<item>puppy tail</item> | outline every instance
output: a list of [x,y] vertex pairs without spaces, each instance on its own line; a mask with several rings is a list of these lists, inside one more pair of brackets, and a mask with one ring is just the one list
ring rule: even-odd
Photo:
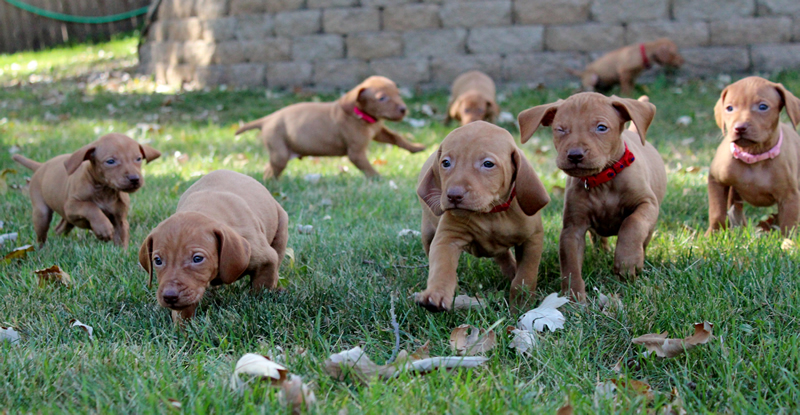
[[247,123],[238,129],[235,133],[235,135],[238,135],[244,132],[255,129],[260,129],[263,125],[266,118],[266,117]]
[[18,154],[12,156],[13,160],[25,167],[33,171],[35,171],[42,166],[42,163],[36,162]]

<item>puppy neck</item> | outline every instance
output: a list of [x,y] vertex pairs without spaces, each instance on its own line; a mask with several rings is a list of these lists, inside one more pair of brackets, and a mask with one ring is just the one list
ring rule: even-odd
[[[733,142],[730,143],[730,149],[733,157],[746,163],[751,164],[768,159],[772,159],[778,156],[780,153],[783,140],[783,133],[779,124],[777,134],[776,134],[764,143],[751,146],[746,149],[744,149],[738,146]],[[777,140],[774,138],[777,135]]]

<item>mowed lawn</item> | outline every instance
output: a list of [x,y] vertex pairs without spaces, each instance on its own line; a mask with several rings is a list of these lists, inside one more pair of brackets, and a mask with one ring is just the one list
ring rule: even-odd
[[[758,233],[754,224],[777,209],[747,209],[752,226],[707,238],[707,168],[721,136],[712,109],[727,78],[688,82],[662,76],[640,88],[659,109],[647,136],[667,163],[669,186],[655,235],[647,252],[645,271],[634,283],[620,283],[611,272],[613,255],[587,244],[584,276],[588,287],[621,297],[623,308],[603,314],[593,290],[586,305],[566,304],[564,329],[540,334],[530,356],[518,356],[508,345],[505,327],[516,323],[507,303],[509,284],[492,261],[463,255],[459,267],[459,293],[490,298],[487,308],[433,315],[413,303],[412,294],[425,288],[427,260],[418,237],[397,236],[402,229],[419,229],[421,210],[414,190],[422,163],[452,128],[441,125],[448,92],[416,93],[407,98],[411,119],[425,121],[421,128],[406,122],[387,124],[430,147],[419,155],[375,142],[369,156],[383,177],[369,181],[345,158],[292,160],[282,179],[265,183],[291,217],[289,244],[295,255],[281,265],[283,292],[251,295],[247,280],[210,290],[186,330],[175,330],[168,311],[159,306],[138,261],[139,244],[153,227],[174,212],[180,194],[205,173],[225,167],[260,179],[269,154],[253,132],[234,138],[236,126],[294,102],[335,99],[338,95],[216,88],[176,94],[134,74],[136,38],[123,38],[109,43],[0,57],[0,169],[17,169],[5,176],[10,189],[0,196],[1,233],[19,232],[19,240],[0,246],[0,254],[36,241],[24,186],[31,173],[10,160],[13,151],[41,161],[76,149],[110,131],[126,133],[162,151],[162,157],[145,167],[146,186],[131,197],[131,246],[126,250],[97,240],[92,233],[77,229],[64,238],[52,232],[46,246],[0,267],[0,325],[16,327],[22,338],[17,344],[0,343],[0,409],[13,413],[279,413],[288,411],[279,403],[276,389],[261,384],[237,394],[229,386],[235,362],[247,352],[267,354],[280,346],[286,353],[286,367],[314,385],[319,413],[553,413],[568,400],[578,413],[660,413],[670,403],[691,413],[791,413],[800,410],[800,286],[797,249],[781,249],[782,235]],[[430,340],[431,356],[449,355],[450,330],[464,323],[486,328],[499,321],[499,346],[488,353],[489,361],[481,368],[375,381],[367,385],[331,379],[322,362],[332,354],[360,345],[379,364],[390,358],[394,343],[390,312],[391,296],[395,296],[402,348],[412,350]],[[555,167],[550,128],[544,128],[523,148],[548,189],[557,188],[544,212],[545,242],[536,301],[560,289],[558,247],[565,176]],[[693,322],[711,321],[715,339],[671,360],[642,355],[644,348],[630,343],[637,336],[665,331],[678,339],[693,334]],[[569,96],[573,88],[502,91],[501,107],[515,116],[523,109]],[[596,393],[596,385],[611,379],[638,380],[652,385],[653,398],[627,389],[610,395]],[[57,264],[72,276],[73,285],[39,284],[33,271]],[[768,75],[800,95],[800,74]],[[68,324],[74,318],[94,327],[94,338]],[[499,124],[519,137],[514,121]],[[297,225],[313,225],[313,233],[298,233]]]

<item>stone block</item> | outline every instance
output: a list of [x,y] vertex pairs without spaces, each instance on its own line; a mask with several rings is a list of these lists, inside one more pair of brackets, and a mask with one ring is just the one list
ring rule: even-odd
[[608,50],[618,48],[624,45],[624,31],[623,27],[615,25],[599,23],[588,23],[578,25],[548,26],[545,31],[545,45],[546,49],[556,51],[581,51]]
[[176,88],[180,88],[185,83],[193,82],[195,72],[195,68],[193,65],[185,64],[181,64],[179,65],[170,65],[166,71],[166,83]]
[[258,40],[241,42],[244,54],[248,62],[259,63],[282,61],[287,61],[291,59],[291,40],[287,38],[266,38]]
[[148,41],[153,42],[161,42],[168,41],[169,37],[168,31],[169,27],[168,20],[157,20],[152,22],[151,26],[149,27],[147,35]]
[[411,3],[417,0],[361,0],[360,4],[364,7],[379,7],[392,6]]
[[625,43],[628,44],[653,41],[659,38],[666,37],[672,40],[680,47],[690,47],[705,46],[710,43],[710,35],[708,23],[701,21],[653,21],[651,22],[632,23],[628,24],[625,36]]
[[448,2],[443,5],[440,10],[440,16],[443,27],[461,27],[502,26],[511,24],[511,0],[480,0],[478,1],[462,1]]
[[314,65],[314,72],[313,77],[315,85],[326,87],[336,87],[346,89],[350,89],[364,80],[369,75],[369,67],[366,62],[358,59],[337,59],[333,60],[316,61]]
[[431,71],[431,80],[435,83],[443,86],[450,85],[455,78],[459,75],[470,70],[479,70],[485,73],[494,79],[500,79],[502,75],[502,60],[499,54],[494,54],[490,55],[458,55],[434,57],[431,61],[430,65]]
[[230,0],[230,9],[229,14],[239,16],[250,16],[258,14],[263,14],[267,12],[267,2],[264,0]]
[[168,22],[169,27],[168,32],[169,40],[176,41],[192,41],[201,39],[203,31],[202,21],[198,18],[193,18],[173,20]]
[[673,0],[672,10],[673,16],[676,20],[723,20],[741,17],[750,17],[754,15],[755,11],[755,0]]
[[394,32],[363,32],[349,35],[346,40],[347,57],[352,58],[356,58],[368,60],[370,59],[400,56],[403,54],[403,41],[400,33]]
[[278,88],[285,87],[289,88],[299,86],[310,84],[312,81],[313,65],[309,62],[275,62],[267,64],[267,85],[271,88]]
[[237,41],[227,41],[225,42],[217,43],[214,50],[214,55],[212,59],[212,64],[229,65],[247,62],[247,56],[245,55],[245,51],[241,42]]
[[730,73],[741,73],[749,70],[750,66],[750,59],[747,47],[716,47],[694,48],[681,49],[681,53],[685,60],[685,63],[680,71],[690,76],[704,76],[715,75],[721,72]]
[[757,15],[762,16],[767,16],[771,15],[776,16],[790,16],[800,17],[800,1],[794,0],[757,0]]
[[167,65],[177,65],[181,59],[182,50],[182,44],[175,42],[156,42],[152,44],[151,55],[154,62]]
[[344,42],[341,36],[333,34],[322,34],[318,35],[300,36],[293,39],[292,50],[292,59],[296,61],[310,61],[324,59],[339,59],[344,57]]
[[594,0],[591,7],[591,13],[595,21],[606,23],[623,23],[663,19],[669,19],[669,0]]
[[166,84],[167,82],[166,73],[169,65],[162,63],[156,63],[152,66],[154,66],[154,72],[153,72],[155,80],[157,84]]
[[350,33],[361,32],[380,31],[380,11],[376,8],[333,8],[333,9],[324,9],[322,18],[323,30],[327,33],[346,34]]
[[787,42],[792,38],[792,20],[787,17],[760,17],[758,18],[740,18],[727,20],[713,21],[709,23],[711,39],[711,45],[740,45]]
[[138,55],[138,67],[137,71],[140,73],[147,73],[145,74],[153,73],[154,67],[155,62],[153,58],[153,42],[148,42],[143,44],[139,47],[137,51]]
[[228,14],[228,1],[212,0],[196,0],[195,7],[195,15],[202,20],[219,18],[224,17]]
[[414,86],[421,83],[425,83],[430,81],[430,66],[427,58],[389,58],[385,59],[370,60],[370,69],[372,73],[390,78],[401,86]]
[[255,15],[239,16],[237,19],[235,34],[237,39],[241,41],[262,39],[274,35],[274,21],[272,16],[267,14],[253,14]]
[[402,31],[406,31],[437,28],[441,26],[439,14],[440,6],[429,4],[407,4],[400,6],[387,6],[382,13],[384,30]]
[[771,73],[776,73],[782,70],[795,70],[800,69],[800,43],[794,44],[773,44],[755,45],[751,47],[753,70]]
[[405,56],[410,57],[442,56],[463,54],[467,51],[465,45],[467,33],[465,29],[450,29],[411,31],[403,33],[403,37],[405,48]]
[[229,67],[228,84],[237,87],[261,87],[266,86],[265,65],[258,63],[245,63],[243,64],[234,64]]
[[269,13],[277,13],[285,11],[293,10],[297,10],[303,8],[305,0],[266,0],[266,11]]
[[581,23],[588,21],[589,19],[591,0],[516,0],[514,3],[514,19],[517,24],[558,24]]
[[307,8],[311,9],[318,8],[344,7],[350,7],[358,5],[358,0],[307,0]]
[[507,82],[550,85],[578,79],[567,72],[565,68],[580,70],[586,65],[586,59],[583,54],[575,52],[537,52],[539,53],[507,55],[503,61],[503,80]]
[[222,85],[223,84],[227,84],[227,71],[228,67],[224,65],[211,65],[209,66],[201,66],[196,68],[194,79],[201,87]]
[[214,42],[194,41],[188,42],[182,44],[181,63],[204,66],[212,64],[216,44]]
[[322,11],[318,9],[312,10],[302,10],[285,12],[276,14],[274,20],[274,29],[277,36],[284,36],[291,37],[314,34],[321,31]]
[[502,53],[500,54],[513,53],[520,53],[538,51],[542,50],[544,45],[544,26],[511,26],[507,27],[476,28],[470,30],[467,40],[467,48],[470,53],[481,54]]
[[203,26],[201,39],[205,41],[218,42],[222,42],[234,39],[236,35],[237,23],[237,17],[222,17],[224,18],[219,18],[203,21]]
[[796,17],[798,18],[794,18],[793,27],[793,40],[796,42],[800,42],[800,17]]
[[158,19],[172,19],[187,18],[194,15],[195,4],[195,0],[163,0],[158,9]]

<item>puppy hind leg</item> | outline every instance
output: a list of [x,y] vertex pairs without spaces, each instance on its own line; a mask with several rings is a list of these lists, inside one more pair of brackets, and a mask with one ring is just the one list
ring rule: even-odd
[[778,223],[784,236],[788,236],[797,225],[800,220],[800,191],[796,191],[778,203]]
[[508,250],[502,254],[498,255],[493,258],[500,268],[503,275],[507,277],[509,280],[513,280],[516,276],[517,266],[516,262],[510,250]]
[[31,190],[30,194],[33,211],[32,212],[32,218],[35,232],[37,236],[37,241],[40,246],[45,244],[53,212],[45,202],[41,194],[37,191]]
[[291,158],[291,152],[286,143],[286,137],[280,135],[276,135],[277,133],[266,128],[262,129],[262,135],[269,151],[269,163],[265,170],[263,177],[265,181],[272,178],[278,179]]
[[279,256],[277,251],[271,247],[268,247],[267,249],[265,262],[255,271],[251,278],[251,291],[256,292],[265,289],[272,290],[276,288],[279,279],[279,275],[278,271],[279,267]]
[[60,235],[65,235],[69,234],[74,227],[75,226],[68,222],[63,218],[62,217],[60,221],[56,227],[55,232]]

